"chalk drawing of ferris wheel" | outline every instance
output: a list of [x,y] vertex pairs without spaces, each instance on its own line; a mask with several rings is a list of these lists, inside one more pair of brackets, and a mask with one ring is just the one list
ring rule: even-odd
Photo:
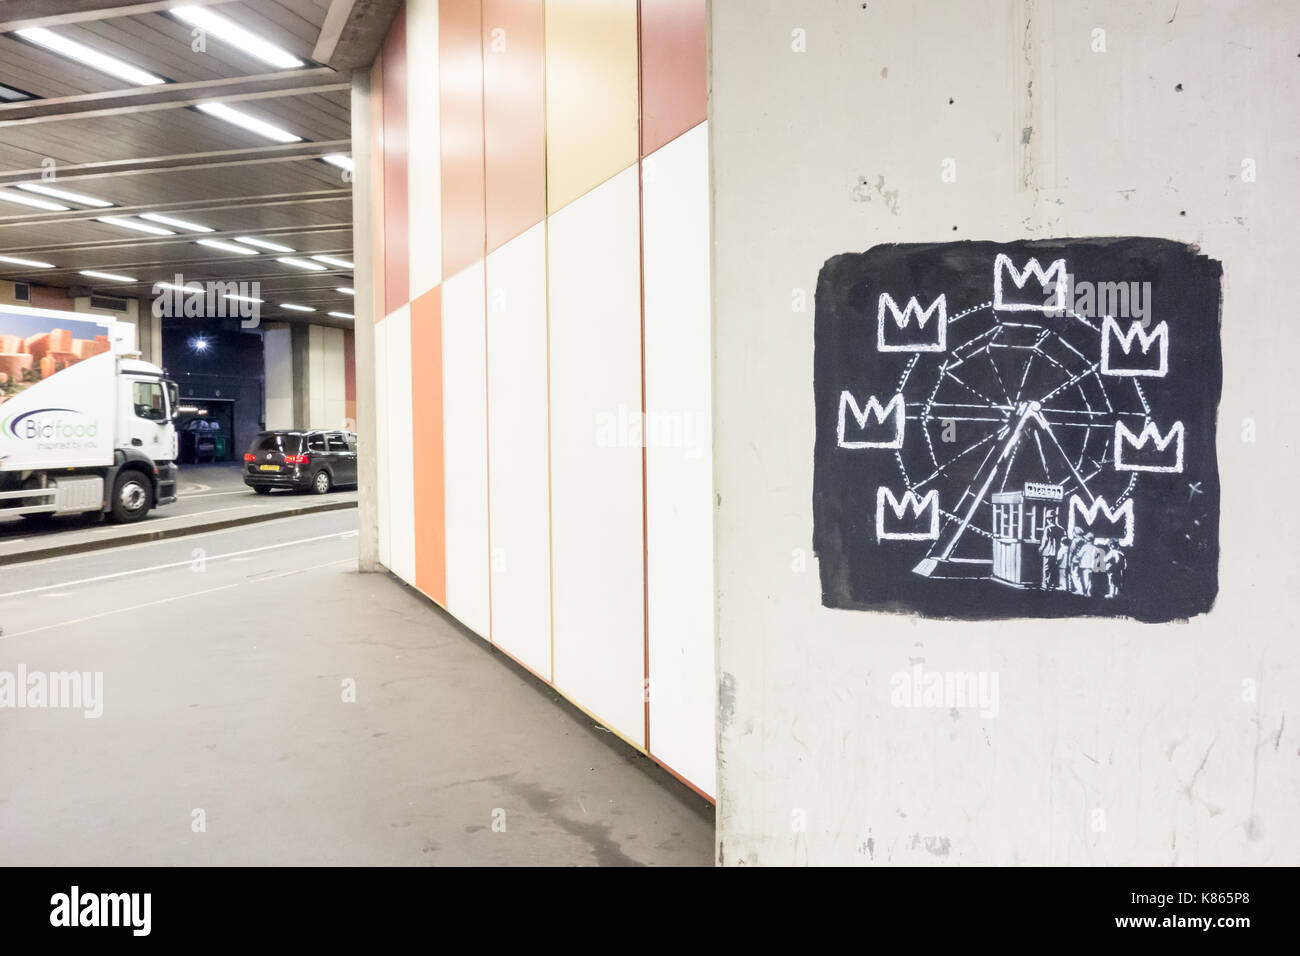
[[[1106,369],[1107,338],[1120,330],[1117,323],[1084,317],[1064,307],[1044,308],[1044,300],[1014,302],[995,285],[995,298],[945,319],[940,341],[913,353],[895,389],[902,398],[908,438],[893,451],[905,492],[914,504],[933,491],[940,521],[927,554],[913,570],[932,578],[991,578],[1019,586],[1035,586],[1039,576],[1031,555],[1022,555],[1050,521],[1075,526],[1075,509],[1087,526],[1128,547],[1133,541],[1134,494],[1140,471],[1117,468],[1116,435],[1142,433],[1152,420],[1152,410],[1139,380],[1146,374],[1164,374],[1163,369],[1142,371]],[[1035,273],[1050,291],[1051,281],[1033,260],[1023,276]],[[1022,281],[1008,261],[995,267]],[[1155,339],[1143,335],[1143,351]]]

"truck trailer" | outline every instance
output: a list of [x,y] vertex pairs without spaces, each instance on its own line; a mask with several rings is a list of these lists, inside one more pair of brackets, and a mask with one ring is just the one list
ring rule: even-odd
[[177,437],[173,422],[178,402],[177,388],[158,366],[139,360],[133,325],[90,314],[0,305],[0,517],[20,516],[29,520],[99,511],[117,523],[142,520],[154,506],[175,502],[177,482]]

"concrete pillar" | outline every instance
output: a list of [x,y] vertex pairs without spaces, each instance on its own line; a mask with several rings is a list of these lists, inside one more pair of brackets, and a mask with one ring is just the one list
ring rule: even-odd
[[352,75],[351,114],[354,170],[353,179],[353,248],[355,299],[354,320],[356,412],[358,443],[358,569],[363,572],[383,571],[379,561],[378,516],[378,459],[375,372],[373,296],[374,270],[383,266],[374,261],[373,231],[374,227],[371,203],[370,107],[371,79],[369,71],[357,70]]

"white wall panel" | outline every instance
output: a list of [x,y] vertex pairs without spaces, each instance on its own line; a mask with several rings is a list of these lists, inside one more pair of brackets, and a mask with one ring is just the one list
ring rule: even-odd
[[448,610],[481,637],[490,638],[488,492],[484,265],[481,261],[443,283],[442,302],[445,424],[444,437],[446,513],[446,579]]
[[708,149],[707,124],[701,124],[647,157],[643,197],[646,417],[647,570],[649,603],[650,751],[708,794],[715,790],[715,714],[711,416],[710,380],[711,366]]
[[440,284],[442,262],[438,4],[437,0],[408,0],[406,5],[408,164],[409,229],[409,270],[410,300],[414,299]]
[[346,416],[346,396],[344,330],[337,328],[325,328],[323,339],[323,380],[322,427],[337,429],[344,427]]
[[375,324],[374,333],[377,470],[378,534],[379,561],[392,571],[391,522],[391,483],[389,462],[392,454],[390,419],[388,407],[389,384],[388,377],[388,322],[380,321]]
[[292,428],[295,424],[293,420],[293,361],[290,327],[283,326],[276,328],[266,328],[263,333],[265,384],[265,427],[269,429]]
[[414,488],[412,457],[410,451],[413,438],[410,313],[409,304],[393,312],[382,324],[386,326],[388,369],[387,407],[388,411],[388,484],[390,500],[391,570],[405,581],[415,584]]
[[530,229],[491,254],[487,259],[488,343],[492,621],[494,642],[541,676],[550,678],[550,576],[547,382],[546,231],[544,222]]
[[644,634],[641,446],[632,428],[641,409],[638,169],[632,166],[553,215],[550,220],[549,241],[554,639],[555,683],[565,694],[632,741],[644,741]]

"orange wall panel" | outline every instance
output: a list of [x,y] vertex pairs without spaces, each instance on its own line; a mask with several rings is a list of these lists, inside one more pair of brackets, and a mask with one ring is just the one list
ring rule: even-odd
[[446,551],[441,287],[436,287],[411,302],[412,421],[414,438],[410,451],[413,458],[415,534],[416,587],[446,607]]
[[439,32],[440,86],[443,277],[444,281],[485,256],[485,204],[482,0],[444,0],[439,6]]
[[641,0],[640,10],[642,91],[641,114],[641,156],[646,156],[707,118],[707,49],[706,0]]
[[407,166],[408,158],[407,119],[405,8],[398,11],[384,45],[382,87],[384,108],[383,113],[384,219],[385,243],[385,312],[390,313],[407,303],[409,292],[409,256]]
[[543,0],[483,0],[484,129],[486,185],[486,249],[490,253],[542,220],[546,214],[544,14]]

